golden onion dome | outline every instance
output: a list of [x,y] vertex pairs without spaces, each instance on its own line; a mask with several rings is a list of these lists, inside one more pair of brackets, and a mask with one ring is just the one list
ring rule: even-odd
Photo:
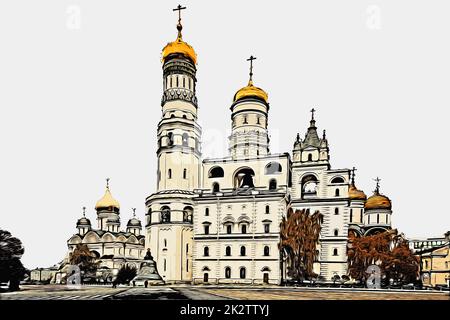
[[95,208],[96,210],[100,208],[107,208],[112,207],[118,209],[120,209],[120,205],[118,201],[112,197],[111,193],[108,187],[107,188],[105,194],[101,199],[97,201]]
[[177,26],[178,31],[178,35],[176,40],[167,44],[163,49],[162,52],[162,62],[164,63],[167,57],[172,54],[181,54],[188,58],[192,60],[195,65],[197,62],[197,56],[192,46],[182,40],[182,35],[181,33],[182,27],[179,23]]
[[252,80],[250,80],[247,86],[244,87],[238,90],[234,96],[233,102],[235,102],[243,98],[248,97],[256,97],[261,99],[268,103],[268,94],[262,89],[258,87],[254,86]]
[[357,189],[355,185],[353,184],[351,184],[348,191],[349,197],[352,200],[366,200],[367,198],[366,194],[362,191]]
[[389,209],[389,210],[393,207],[389,198],[376,192],[372,196],[368,198],[365,204],[365,210],[376,209]]

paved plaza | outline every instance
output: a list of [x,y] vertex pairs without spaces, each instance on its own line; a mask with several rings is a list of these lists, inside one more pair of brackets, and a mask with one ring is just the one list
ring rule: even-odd
[[101,286],[83,286],[78,289],[67,287],[63,285],[27,285],[22,287],[20,292],[6,292],[0,293],[0,300],[138,300],[170,300],[175,299],[180,300],[214,300],[221,299],[244,300],[450,300],[449,292],[425,291],[406,291],[367,290],[363,289],[353,290],[346,289],[274,287],[263,288],[253,287],[183,286],[166,286],[143,288],[121,287],[116,288]]

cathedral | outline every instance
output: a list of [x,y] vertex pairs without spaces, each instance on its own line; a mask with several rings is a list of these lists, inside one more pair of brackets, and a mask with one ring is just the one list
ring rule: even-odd
[[146,198],[145,248],[151,250],[160,274],[166,283],[219,284],[279,284],[286,279],[286,269],[278,245],[280,241],[280,223],[288,208],[316,210],[324,215],[318,248],[318,260],[315,264],[315,272],[328,282],[334,275],[347,275],[347,246],[349,234],[361,236],[389,229],[391,225],[391,200],[381,193],[378,179],[373,195],[369,197],[355,186],[355,169],[335,169],[331,167],[328,142],[325,131],[320,136],[316,125],[315,110],[311,109],[311,118],[303,139],[299,134],[294,138],[292,153],[271,154],[268,130],[269,102],[268,93],[253,83],[253,56],[249,58],[250,70],[248,84],[236,91],[231,102],[231,134],[229,138],[229,154],[223,158],[203,159],[201,151],[202,132],[199,120],[196,86],[197,56],[193,47],[183,40],[180,10],[185,9],[180,6],[176,9],[179,13],[176,39],[165,46],[162,51],[163,90],[161,103],[162,113],[157,128],[157,174],[156,191]]
[[133,207],[133,217],[129,219],[125,231],[121,230],[120,213],[120,203],[112,196],[109,185],[109,178],[107,182],[105,193],[103,197],[97,201],[95,208],[97,216],[97,228],[93,228],[90,221],[86,216],[85,212],[86,208],[83,208],[83,216],[76,222],[77,233],[72,236],[67,242],[69,250],[64,262],[68,263],[69,254],[75,249],[78,244],[86,244],[89,249],[95,256],[99,264],[99,270],[107,271],[111,271],[111,276],[115,275],[122,265],[126,264],[139,269],[140,263],[145,256],[144,247],[145,236],[141,234],[142,232],[142,225],[140,220],[135,217],[135,210]]

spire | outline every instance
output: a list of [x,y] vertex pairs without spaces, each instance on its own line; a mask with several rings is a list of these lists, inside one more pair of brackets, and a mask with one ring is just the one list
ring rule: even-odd
[[136,217],[135,210],[136,212],[136,208],[132,208],[133,213],[133,217]]
[[311,118],[309,127],[303,143],[304,148],[305,147],[310,146],[316,147],[320,147],[320,140],[318,136],[315,124],[314,114],[316,111],[313,107],[310,111],[312,115]]
[[297,133],[296,140],[297,143],[299,143],[301,139],[300,140],[300,135],[301,134]]
[[109,184],[110,178],[106,178],[106,189],[109,190]]
[[250,61],[250,67],[249,76],[249,80],[248,84],[249,86],[253,85],[252,77],[253,75],[253,60],[256,60],[256,56],[255,58],[252,54],[247,61]]
[[83,217],[85,217],[86,211],[86,207],[84,206],[82,207],[83,213]]
[[180,40],[182,39],[182,35],[181,30],[182,32],[181,15],[181,10],[187,9],[179,4],[180,5],[176,6],[178,7],[172,10],[174,11],[178,11],[178,25],[177,23],[178,37],[176,37]]
[[326,140],[326,131],[324,128],[323,132],[323,136],[322,139],[325,140]]

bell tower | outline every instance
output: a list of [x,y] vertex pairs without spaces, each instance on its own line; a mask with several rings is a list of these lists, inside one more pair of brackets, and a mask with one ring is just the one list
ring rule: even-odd
[[173,10],[178,12],[177,36],[176,40],[167,44],[162,50],[163,93],[161,102],[162,116],[157,129],[158,144],[157,153],[158,166],[157,173],[157,192],[146,198],[147,213],[146,218],[146,247],[154,254],[158,269],[165,283],[190,282],[192,277],[192,224],[194,203],[192,199],[194,195],[193,190],[199,188],[201,169],[201,152],[200,147],[201,129],[197,122],[196,71],[197,56],[193,48],[182,39],[181,11],[187,8],[179,5]]

